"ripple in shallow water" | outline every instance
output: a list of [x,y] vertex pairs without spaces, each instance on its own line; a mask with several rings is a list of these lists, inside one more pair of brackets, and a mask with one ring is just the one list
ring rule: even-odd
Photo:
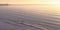
[[[60,30],[60,15],[59,15],[60,13],[57,14],[57,12],[56,11],[55,12],[53,10],[50,10],[50,12],[47,10],[46,11],[41,9],[41,10],[39,9],[39,11],[36,10],[36,11],[34,11],[34,8],[29,10],[29,8],[28,9],[25,9],[23,6],[22,8],[21,7],[19,8],[19,7],[15,7],[14,9],[13,6],[12,7],[8,7],[8,10],[7,7],[0,7],[0,22],[3,22],[3,23],[0,23],[0,24],[2,24],[2,25],[0,25],[1,27],[0,28],[2,27],[2,28],[5,27],[6,25],[10,28],[11,25],[11,29],[13,27],[13,29],[16,29],[17,30],[21,28],[23,30],[23,29],[28,29],[27,26],[25,26],[25,25],[28,25],[31,28],[30,26],[37,27],[35,28],[37,30],[36,28],[46,29],[46,30]],[[22,22],[22,23],[27,23],[24,25],[19,24]],[[27,8],[26,6],[25,6]],[[40,7],[39,7],[40,8]],[[24,8],[24,9],[23,9]],[[33,10],[33,11],[32,10]],[[7,25],[8,24],[8,25]],[[24,26],[24,27],[23,27]],[[16,27],[16,28],[15,28]]]

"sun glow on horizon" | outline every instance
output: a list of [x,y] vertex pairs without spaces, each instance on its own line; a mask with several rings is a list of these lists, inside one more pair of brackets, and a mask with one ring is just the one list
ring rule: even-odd
[[10,4],[60,4],[60,0],[19,0],[13,1],[11,0],[7,3]]
[[8,3],[9,4],[60,4],[60,0],[0,0],[0,4]]
[[41,3],[38,2],[33,4],[60,4],[60,2],[39,2]]
[[60,4],[60,2],[36,2],[26,3],[22,2],[24,3],[19,2],[13,3],[15,2],[11,2],[7,4]]

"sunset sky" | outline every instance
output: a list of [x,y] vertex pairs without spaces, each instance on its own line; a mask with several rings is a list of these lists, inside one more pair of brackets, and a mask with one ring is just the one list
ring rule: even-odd
[[12,4],[60,4],[60,0],[0,0],[0,4],[7,4],[5,3]]

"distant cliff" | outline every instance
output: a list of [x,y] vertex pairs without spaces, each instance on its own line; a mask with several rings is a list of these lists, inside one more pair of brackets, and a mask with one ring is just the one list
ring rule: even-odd
[[10,4],[0,4],[0,6],[8,6]]

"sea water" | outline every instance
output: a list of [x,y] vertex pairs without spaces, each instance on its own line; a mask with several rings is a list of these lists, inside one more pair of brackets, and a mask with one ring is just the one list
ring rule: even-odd
[[[60,30],[60,5],[11,5],[7,6],[0,6],[0,30],[6,30],[4,29],[9,30],[23,30],[24,29],[25,30],[29,29],[24,26],[23,28],[20,24],[19,26],[18,23],[25,23],[37,26],[42,27],[42,29],[45,28],[45,30]],[[25,29],[25,28],[26,28],[27,29]],[[32,30],[32,29],[31,28],[31,30]],[[36,29],[35,28],[35,30],[36,30]]]

